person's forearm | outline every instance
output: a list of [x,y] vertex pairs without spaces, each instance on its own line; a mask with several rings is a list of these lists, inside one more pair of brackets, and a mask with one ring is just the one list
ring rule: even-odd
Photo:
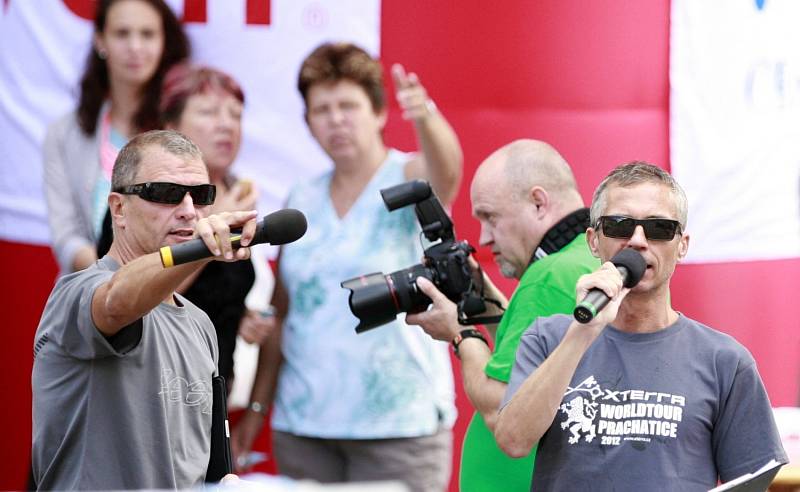
[[[504,313],[508,305],[508,300],[505,295],[501,292],[491,280],[484,270],[482,273],[484,282],[484,297],[498,302],[500,306],[490,302],[485,303],[487,310],[480,316],[502,316]],[[485,323],[484,326],[494,341],[496,338],[496,332],[498,323]]]
[[[498,301],[504,310],[508,304],[508,300],[504,293],[498,289],[486,272],[482,272],[483,277],[484,291],[484,295]],[[499,310],[496,306],[494,309]]]
[[233,429],[231,437],[231,447],[237,461],[237,467],[245,466],[238,461],[251,450],[265,423],[267,414],[272,403],[282,360],[280,346],[281,330],[277,329],[275,335],[269,337],[260,348],[255,378],[251,389],[248,406],[239,421]]
[[274,396],[277,379],[282,360],[281,356],[280,341],[280,329],[278,329],[275,336],[270,338],[263,344],[260,347],[256,373],[251,391],[250,402],[257,402],[268,408],[272,403]]
[[268,408],[272,403],[282,360],[281,346],[283,323],[288,314],[289,301],[280,276],[276,275],[273,291],[270,303],[275,308],[276,324],[274,336],[270,336],[260,347],[256,372],[251,391],[250,402],[257,402]]
[[[485,302],[486,310],[478,316],[485,317],[499,316],[502,318],[505,312],[505,307],[507,306],[507,302],[505,302],[505,297],[502,297],[502,303],[503,309],[490,302]],[[484,322],[483,324],[492,341],[496,341],[496,334],[499,321],[496,323],[488,323]],[[484,297],[491,298],[497,300],[497,299],[489,295],[484,292]]]
[[498,444],[504,452],[513,457],[522,457],[527,455],[551,425],[567,388],[582,357],[596,336],[591,330],[587,330],[573,322],[563,340],[534,373],[527,378],[509,402],[499,413],[495,430],[495,437]]
[[432,187],[441,201],[445,204],[451,204],[458,191],[462,173],[463,156],[460,144],[454,131],[438,110],[434,109],[429,115],[414,122],[418,142],[425,159],[428,173]]
[[204,262],[199,261],[176,266],[171,268],[164,268],[161,261],[160,254],[156,252],[142,256],[122,266],[111,278],[108,282],[98,287],[92,300],[92,314],[96,327],[107,336],[115,335],[122,328],[139,319],[173,294],[180,283]]
[[[163,267],[160,251],[137,257],[124,265],[105,283],[100,285],[93,293],[91,312],[96,327],[107,336],[114,335],[121,329],[139,319],[163,301],[172,302],[172,296],[180,284],[197,269],[217,256],[227,257],[229,261],[249,260],[250,256],[249,250],[246,246],[251,241],[256,225],[256,211],[242,211],[238,212],[227,212],[200,219],[195,226],[195,234],[203,240],[207,248],[215,256],[167,268]],[[231,226],[242,226],[241,248],[234,250],[226,239]],[[116,240],[112,245],[109,254],[113,257],[124,254],[124,245],[117,246]]]
[[490,431],[495,427],[498,409],[506,390],[506,384],[502,382],[488,377],[484,371],[491,356],[491,352],[487,345],[477,338],[464,338],[459,345],[459,353],[461,361],[462,377],[466,393],[475,410],[479,412]]

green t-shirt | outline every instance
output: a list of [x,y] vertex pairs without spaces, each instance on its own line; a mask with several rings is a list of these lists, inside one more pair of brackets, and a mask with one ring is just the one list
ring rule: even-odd
[[[592,256],[587,244],[585,234],[581,234],[564,248],[533,263],[524,273],[497,328],[494,351],[484,371],[488,377],[507,383],[510,378],[520,337],[537,317],[561,313],[571,313],[576,305],[575,287],[579,277],[597,269],[600,264],[599,260]],[[527,457],[515,459],[508,456],[500,449],[480,414],[475,412],[465,435],[462,451],[460,471],[460,490],[464,492],[509,491],[530,491],[534,460],[536,453],[535,449]]]

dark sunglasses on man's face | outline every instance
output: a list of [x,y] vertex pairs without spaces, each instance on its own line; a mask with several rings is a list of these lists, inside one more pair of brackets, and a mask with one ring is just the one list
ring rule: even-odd
[[616,216],[603,216],[599,218],[597,225],[597,229],[602,231],[607,237],[628,239],[632,237],[637,226],[642,225],[647,240],[655,240],[668,241],[673,239],[676,233],[680,235],[681,231],[680,223],[676,220],[661,218],[635,219],[630,217]]
[[216,189],[215,185],[209,184],[203,184],[191,186],[165,182],[146,182],[127,186],[119,187],[112,191],[123,194],[137,195],[143,199],[152,202],[166,204],[179,204],[184,198],[187,193],[190,195],[195,205],[210,205],[214,203],[216,193]]

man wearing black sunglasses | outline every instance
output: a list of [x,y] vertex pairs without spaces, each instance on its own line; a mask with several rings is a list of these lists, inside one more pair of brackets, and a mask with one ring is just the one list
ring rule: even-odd
[[242,227],[242,246],[249,244],[255,231],[256,211],[225,213],[206,217],[215,192],[198,148],[181,134],[170,131],[152,131],[133,138],[120,152],[113,170],[109,206],[113,222],[114,238],[109,253],[88,269],[62,277],[52,291],[35,336],[33,377],[33,467],[37,486],[43,489],[123,489],[190,488],[203,483],[210,456],[212,405],[212,377],[216,372],[218,352],[215,331],[206,314],[175,292],[180,283],[198,269],[204,260],[164,269],[158,251],[161,246],[179,244],[199,236],[215,255],[214,260],[233,261],[249,259],[249,248],[231,249],[230,227]]
[[[534,490],[705,490],[757,469],[771,460],[786,462],[766,392],[750,353],[732,338],[688,318],[670,307],[669,283],[677,263],[686,255],[690,237],[685,231],[688,209],[685,193],[668,173],[647,163],[635,162],[614,169],[596,189],[591,209],[591,228],[586,232],[590,248],[604,263],[598,271],[580,278],[575,291],[580,300],[593,288],[602,289],[612,301],[585,325],[563,315],[538,319],[523,336],[495,432],[499,445],[512,456],[522,456],[538,443]],[[627,247],[642,255],[647,267],[640,282],[632,288],[623,288],[622,276],[609,259]]]
[[[457,324],[456,306],[423,277],[417,280],[420,289],[433,300],[433,307],[426,312],[407,315],[406,322],[420,325],[431,337],[451,343],[461,363],[465,390],[476,410],[466,434],[462,448],[460,487],[462,491],[529,490],[535,452],[522,459],[511,460],[499,450],[492,434],[498,409],[510,377],[518,342],[522,334],[536,317],[571,311],[575,307],[574,285],[580,275],[593,271],[599,264],[587,247],[584,233],[589,224],[589,217],[569,165],[553,147],[541,141],[518,140],[496,150],[478,167],[471,185],[472,213],[481,224],[480,245],[490,249],[504,276],[519,279],[519,285],[504,312],[499,324],[486,326],[494,341],[494,351],[479,332]],[[506,299],[485,276],[488,297]]]

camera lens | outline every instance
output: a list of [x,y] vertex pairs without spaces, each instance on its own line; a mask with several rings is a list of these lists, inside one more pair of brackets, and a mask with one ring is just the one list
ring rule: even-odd
[[417,289],[416,282],[417,277],[425,277],[433,282],[432,272],[422,264],[418,264],[408,268],[392,273],[388,275],[390,284],[394,289],[399,312],[418,312],[423,310],[431,303],[430,299]]
[[432,280],[431,274],[424,265],[419,264],[387,275],[380,273],[374,273],[354,278],[341,283],[342,287],[351,290],[349,301],[351,311],[360,321],[355,332],[360,333],[387,323],[395,319],[397,314],[401,312],[417,312],[426,308],[431,302],[429,298],[417,290],[415,281],[417,277],[422,276]]
[[392,321],[400,311],[394,289],[389,283],[389,277],[379,273],[373,273],[341,282],[342,287],[351,290],[349,301],[351,311],[360,321],[355,332],[360,333]]

